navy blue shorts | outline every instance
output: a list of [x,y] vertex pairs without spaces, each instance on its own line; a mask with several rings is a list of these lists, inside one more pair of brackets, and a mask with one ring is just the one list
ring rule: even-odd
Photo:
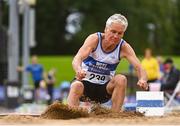
[[40,85],[41,80],[39,81],[35,81],[34,83],[35,89],[37,89],[41,86]]
[[84,90],[83,95],[80,99],[80,101],[92,101],[98,103],[104,103],[110,100],[111,96],[110,93],[109,95],[106,89],[108,82],[102,85],[89,82],[90,81],[83,81],[85,80],[81,81],[82,82],[84,86]]

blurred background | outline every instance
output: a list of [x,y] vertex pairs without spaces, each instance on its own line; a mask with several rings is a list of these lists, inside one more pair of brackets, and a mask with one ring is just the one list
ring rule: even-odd
[[[55,69],[54,93],[53,99],[59,99],[62,82],[68,84],[74,77],[74,73],[71,64],[73,57],[81,46],[88,35],[98,31],[103,32],[107,18],[114,13],[120,13],[127,17],[129,24],[128,28],[125,34],[124,38],[134,49],[139,58],[142,59],[145,48],[151,48],[155,57],[159,55],[164,58],[168,57],[172,57],[177,68],[180,68],[180,43],[179,45],[180,37],[180,0],[113,0],[109,1],[99,0],[51,0],[0,0],[0,84],[2,88],[1,90],[5,92],[1,94],[2,100],[7,99],[7,92],[13,90],[19,92],[9,99],[5,104],[17,103],[12,107],[17,107],[20,102],[16,100],[22,95],[25,89],[29,90],[34,87],[32,77],[26,72],[18,72],[17,67],[20,66],[26,66],[31,63],[31,55],[37,55],[40,63],[43,67],[44,73],[48,73],[51,69]],[[132,72],[128,62],[123,60],[118,67],[117,73],[124,73],[128,75]],[[133,84],[136,82],[136,78],[131,77],[129,83]],[[7,85],[13,86],[15,87],[9,89]],[[128,93],[132,93],[130,91],[132,88],[128,89]]]

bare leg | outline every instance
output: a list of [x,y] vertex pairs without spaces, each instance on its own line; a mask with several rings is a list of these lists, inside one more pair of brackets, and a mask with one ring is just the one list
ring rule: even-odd
[[108,93],[111,94],[112,94],[112,99],[111,97],[112,103],[112,110],[116,112],[119,112],[120,111],[124,101],[126,91],[127,81],[126,77],[123,75],[119,75],[121,74],[117,75],[108,83],[107,88],[106,88]]
[[68,105],[72,107],[78,107],[79,105],[79,100],[82,95],[84,90],[84,86],[83,86],[82,82],[78,81],[76,81],[72,83],[71,86],[69,94],[67,100]]
[[37,102],[38,103],[40,99],[40,90],[39,92],[40,88],[38,88],[34,90],[36,91],[34,92],[35,94],[34,93],[35,97],[35,102]]

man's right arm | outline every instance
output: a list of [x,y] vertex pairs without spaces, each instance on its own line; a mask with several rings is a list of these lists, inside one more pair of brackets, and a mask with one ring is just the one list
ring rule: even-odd
[[75,56],[72,63],[73,68],[76,74],[76,78],[79,80],[80,80],[85,77],[86,74],[85,71],[82,70],[81,65],[84,59],[88,57],[91,52],[96,48],[98,41],[98,37],[96,33],[89,35],[82,46],[79,50],[77,54]]
[[19,72],[24,72],[22,71],[30,72],[31,70],[31,66],[29,65],[25,67],[23,66],[17,66],[16,70]]

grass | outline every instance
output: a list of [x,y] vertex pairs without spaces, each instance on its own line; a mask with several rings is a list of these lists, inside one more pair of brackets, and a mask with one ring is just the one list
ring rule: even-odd
[[175,56],[173,57],[174,63],[174,64],[176,67],[176,68],[180,69],[180,57],[179,56]]
[[[56,68],[57,71],[56,76],[56,86],[59,86],[60,83],[65,80],[70,81],[74,78],[74,74],[75,74],[72,68],[71,62],[72,63],[73,56],[40,56],[39,59],[39,63],[43,65],[46,72],[50,70],[52,68]],[[128,68],[129,64],[126,60],[122,60],[118,66],[117,71],[117,73],[126,73],[128,72]],[[174,63],[176,67],[180,69],[180,57],[176,56],[173,56]],[[164,59],[168,57],[169,56],[166,56],[162,58],[164,58]],[[142,59],[141,57],[140,59]]]
[[57,86],[63,81],[68,80],[66,81],[71,81],[73,79],[74,75],[74,71],[73,71],[71,63],[73,58],[72,56],[43,56],[39,57],[39,63],[43,65],[45,72],[49,71],[50,69],[55,68],[56,70],[56,86]]

